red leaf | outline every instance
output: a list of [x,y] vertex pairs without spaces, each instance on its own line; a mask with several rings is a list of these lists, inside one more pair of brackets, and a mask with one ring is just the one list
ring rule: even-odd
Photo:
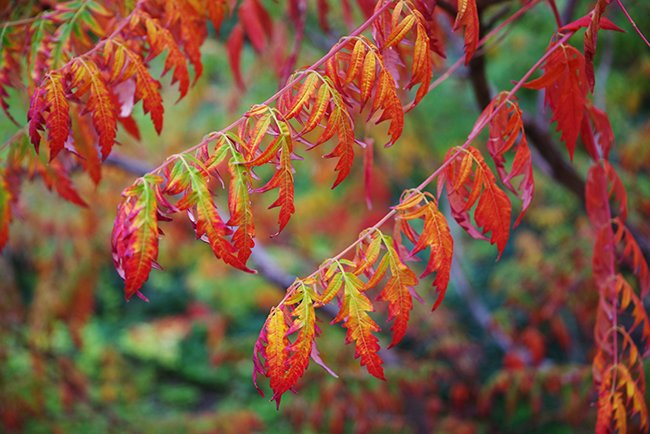
[[12,219],[12,212],[11,208],[12,196],[8,183],[2,173],[0,173],[0,253],[8,241],[9,226]]
[[228,7],[225,0],[207,0],[206,4],[207,8],[208,15],[214,27],[217,34],[219,34],[222,23],[227,11]]
[[326,158],[334,158],[338,157],[338,161],[334,169],[338,172],[337,178],[332,186],[333,189],[342,182],[350,173],[354,159],[354,146],[355,140],[350,117],[346,110],[336,107],[330,116],[325,130],[319,139],[318,144],[323,142],[329,139],[327,132],[330,131],[332,135],[336,133],[338,137],[338,143],[332,152],[325,155]]
[[59,160],[52,160],[49,164],[42,162],[36,168],[48,189],[54,190],[63,198],[70,202],[83,207],[87,206],[86,202],[79,195],[70,179],[68,171]]
[[238,14],[240,22],[255,50],[259,53],[263,52],[267,44],[272,30],[272,22],[268,13],[258,0],[243,0],[240,6]]
[[97,145],[97,136],[88,122],[75,111],[75,119],[78,119],[73,129],[73,145],[75,154],[77,155],[82,166],[96,184],[101,180],[101,161],[99,151]]
[[599,109],[591,104],[587,104],[585,108],[585,114],[582,123],[580,132],[583,143],[587,151],[595,162],[601,158],[608,159],[609,154],[614,142],[614,136],[608,116],[605,112]]
[[49,112],[45,121],[48,131],[48,143],[50,150],[50,159],[55,158],[58,153],[64,148],[64,145],[68,138],[70,127],[69,105],[67,101],[64,87],[63,78],[60,73],[50,73],[44,78],[45,99],[46,107]]
[[585,73],[585,58],[578,50],[571,46],[564,44],[555,49],[545,62],[543,67],[544,73],[541,77],[525,84],[525,87],[533,89],[546,89],[545,102],[551,109],[553,113],[552,121],[557,121],[557,128],[561,133],[561,138],[567,148],[572,159],[576,142],[581,126],[584,115],[584,111],[587,100],[588,85]]
[[147,279],[152,267],[157,265],[159,231],[158,226],[158,216],[157,187],[163,181],[161,177],[154,175],[146,175],[122,193],[123,199],[118,208],[112,234],[112,247],[114,264],[118,272],[125,282],[125,296],[128,301],[134,294],[139,294],[139,290]]
[[[433,284],[437,292],[437,296],[432,309],[437,309],[444,297],[448,285],[453,257],[453,239],[444,215],[439,211],[434,197],[418,194],[417,201],[407,200],[395,208],[400,211],[399,219],[406,222],[418,219],[424,219],[424,227],[421,234],[417,235],[407,224],[399,224],[400,228],[414,245],[410,255],[414,255],[428,247],[430,248],[428,263],[420,278],[435,272],[436,276]],[[424,204],[419,204],[424,198]]]
[[294,187],[293,168],[291,162],[291,149],[286,143],[281,149],[279,159],[279,166],[270,180],[262,187],[254,191],[261,193],[277,188],[279,193],[278,199],[271,204],[268,208],[280,207],[280,211],[278,220],[279,228],[278,233],[281,232],[295,212],[294,199]]
[[164,76],[168,71],[173,70],[171,84],[179,82],[179,88],[180,98],[185,96],[189,88],[190,82],[186,56],[184,56],[170,31],[161,26],[158,20],[152,18],[143,12],[141,15],[146,27],[148,40],[151,48],[150,59],[160,55],[166,48],[168,51],[162,76]]
[[[506,101],[505,104],[492,118],[489,125],[489,137],[487,148],[496,166],[498,175],[505,186],[522,200],[522,210],[515,223],[515,227],[519,224],[525,212],[531,204],[534,193],[534,180],[531,154],[526,139],[521,111],[515,99],[511,96],[506,102],[507,93],[503,92],[497,95],[477,120],[477,125],[479,125]],[[505,167],[505,155],[516,143],[516,151],[510,172]],[[522,176],[517,189],[512,184],[512,179],[518,176]]]
[[117,114],[116,104],[99,69],[95,63],[84,58],[79,57],[72,64],[71,72],[72,76],[70,87],[75,89],[74,93],[77,98],[89,93],[87,109],[91,114],[92,120],[98,136],[103,159],[105,159],[109,154],[115,141],[116,132]]
[[459,27],[464,27],[465,53],[465,64],[467,65],[475,52],[478,45],[479,31],[479,25],[478,12],[476,4],[476,0],[457,0],[458,9],[456,19],[453,28],[454,32],[461,28]]
[[[495,178],[478,150],[470,146],[453,159],[452,163],[448,166],[444,176],[440,178],[439,182],[445,182],[452,213],[460,225],[472,236],[479,239],[491,232],[490,243],[496,244],[500,257],[509,239],[511,207],[508,197],[496,184]],[[469,210],[477,203],[474,213],[475,227],[470,223]],[[459,148],[451,148],[446,158],[451,158]],[[475,228],[482,229],[479,233]]]
[[241,53],[243,48],[244,36],[243,29],[239,23],[232,30],[227,42],[227,51],[230,65],[233,76],[238,87],[243,90],[245,86],[241,73],[241,68],[240,64],[241,58]]
[[[121,72],[121,80],[124,81],[134,76],[136,83],[135,89],[134,102],[141,100],[143,101],[143,109],[145,113],[150,113],[151,119],[158,134],[160,134],[163,124],[163,118],[164,108],[161,95],[159,93],[160,83],[152,77],[145,65],[141,56],[128,48],[124,44],[108,40],[104,48],[105,57],[112,58],[114,62],[123,62],[122,58],[128,60],[125,68]],[[115,69],[112,74],[115,75]]]

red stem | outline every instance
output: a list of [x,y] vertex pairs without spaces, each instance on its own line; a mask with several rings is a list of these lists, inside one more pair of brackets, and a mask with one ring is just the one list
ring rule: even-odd
[[650,43],[648,40],[640,30],[637,26],[635,22],[626,9],[623,4],[621,0],[617,0],[617,2],[619,6],[638,34],[642,39],[648,47],[650,47]]
[[[377,18],[393,4],[397,0],[389,0],[376,10],[374,14],[347,36],[344,41],[338,43],[323,57],[300,73],[292,80],[265,101],[259,105],[267,105],[274,101],[300,81],[308,73],[314,71],[319,67],[324,64],[339,51],[343,48],[347,40],[358,36],[369,27],[372,23]],[[234,128],[243,122],[245,118],[241,117],[218,132],[214,132],[207,134],[203,140],[197,144],[179,153],[181,154],[189,153],[197,150],[209,142],[215,134],[224,133]],[[154,173],[159,171],[172,162],[177,157],[173,156],[166,160],[157,167],[148,173]]]
[[[510,98],[517,92],[530,77],[544,62],[549,56],[573,35],[573,32],[565,35],[546,51],[544,55],[539,59],[515,85],[508,93],[502,101],[481,123],[475,126],[462,146],[448,159],[442,164],[418,186],[412,194],[405,198],[407,201],[416,191],[420,191],[425,187],[429,185],[462,151],[468,147],[471,143],[507,103]],[[321,272],[333,262],[341,258],[353,249],[370,234],[382,226],[398,212],[394,209],[389,212],[374,225],[366,230],[366,235],[360,237],[355,241],[328,261],[324,266],[320,267],[303,280],[307,280]],[[291,286],[285,296],[277,306],[281,306],[292,293]]]
[[[522,7],[492,30],[480,39],[478,43],[478,47],[483,47],[487,42],[487,41],[500,32],[507,26],[522,16],[526,12],[538,3],[541,0],[532,0]],[[462,65],[464,64],[464,58],[460,58],[443,74],[430,84],[428,91],[429,92],[438,86],[447,79]]]
[[562,20],[556,4],[554,0],[549,0],[549,4],[551,8],[555,18],[558,28],[562,27]]

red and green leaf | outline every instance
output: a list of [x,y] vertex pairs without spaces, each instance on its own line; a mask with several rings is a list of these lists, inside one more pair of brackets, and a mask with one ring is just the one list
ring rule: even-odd
[[176,205],[177,209],[190,211],[190,218],[195,228],[196,236],[209,244],[215,256],[233,267],[250,272],[245,263],[238,258],[235,250],[226,237],[230,234],[230,230],[222,220],[209,190],[207,180],[208,176],[206,171],[199,162],[191,157],[180,156],[182,163],[185,167],[185,173],[188,179],[189,187],[182,199]]
[[244,164],[244,160],[240,153],[234,152],[229,164],[229,171],[231,175],[231,179],[229,188],[228,203],[230,214],[230,218],[226,225],[232,227],[236,227],[232,237],[232,242],[237,252],[237,257],[241,262],[246,263],[254,246],[255,228],[253,217],[249,188],[251,181],[250,171]]
[[158,187],[162,182],[162,178],[156,175],[146,175],[122,193],[123,199],[118,208],[112,235],[112,245],[114,265],[125,282],[125,296],[127,300],[136,294],[141,295],[139,291],[148,278],[152,267],[160,268],[157,263],[159,230],[158,225]]

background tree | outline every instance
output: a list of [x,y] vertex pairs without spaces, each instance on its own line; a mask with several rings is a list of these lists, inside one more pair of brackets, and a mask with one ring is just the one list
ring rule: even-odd
[[[645,432],[647,426],[646,357],[650,326],[644,301],[648,292],[646,199],[648,44],[643,35],[644,6],[611,2],[407,1],[307,2],[141,0],[137,2],[32,2],[2,6],[0,85],[5,140],[0,150],[0,239],[3,273],[1,418],[4,430],[35,432],[265,431],[376,432],[400,430],[415,432]],[[122,284],[107,262],[110,236],[114,265],[123,281],[127,300],[136,295],[151,302],[122,305],[114,290]],[[300,392],[276,407],[254,395],[248,379],[251,371],[259,392],[269,390],[277,406],[288,390]],[[434,307],[432,314],[412,299]]]

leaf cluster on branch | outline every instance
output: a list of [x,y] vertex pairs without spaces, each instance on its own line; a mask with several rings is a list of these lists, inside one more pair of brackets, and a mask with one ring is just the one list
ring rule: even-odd
[[[268,315],[254,348],[254,381],[266,376],[278,406],[284,393],[294,389],[312,360],[330,372],[317,350],[317,309],[336,305],[332,324],[341,323],[361,365],[373,376],[385,380],[377,323],[371,314],[385,302],[392,334],[389,349],[405,338],[419,280],[433,274],[434,310],[442,304],[452,271],[454,244],[446,216],[439,208],[444,201],[456,223],[475,239],[488,240],[502,256],[510,237],[514,212],[508,191],[522,203],[515,228],[531,205],[535,188],[532,155],[528,145],[524,117],[514,94],[523,87],[541,92],[571,159],[581,141],[591,161],[586,183],[585,204],[594,233],[593,274],[599,299],[595,330],[594,380],[598,389],[597,432],[626,432],[629,423],[648,429],[643,360],[650,350],[650,321],[642,300],[650,289],[648,265],[627,223],[627,192],[610,158],[615,139],[607,114],[590,101],[595,81],[593,62],[600,29],[621,30],[603,16],[610,1],[598,0],[586,17],[559,28],[539,61],[508,91],[497,93],[479,117],[463,145],[450,147],[444,160],[419,186],[405,190],[398,203],[379,222],[360,233],[356,241],[305,278],[298,278]],[[366,21],[334,45],[319,61],[288,75],[286,83],[273,97],[252,107],[230,126],[207,134],[198,144],[171,156],[123,191],[111,237],[113,262],[124,283],[125,296],[147,298],[140,292],[157,262],[163,223],[185,213],[197,237],[207,243],[217,258],[240,271],[253,272],[248,263],[256,243],[256,217],[253,205],[263,193],[274,194],[270,208],[278,208],[278,233],[287,226],[296,212],[294,163],[303,151],[320,152],[324,158],[335,160],[333,189],[352,174],[356,157],[373,145],[356,131],[373,124],[383,128],[386,147],[396,144],[404,131],[404,118],[435,87],[434,68],[445,56],[444,27],[434,1],[419,0],[359,1]],[[85,205],[69,179],[69,171],[78,164],[96,184],[101,178],[101,165],[114,149],[118,124],[135,137],[140,137],[131,109],[140,101],[158,133],[162,131],[164,106],[158,81],[150,71],[152,60],[165,54],[162,76],[170,72],[182,99],[202,73],[200,48],[208,34],[206,24],[209,19],[217,31],[230,13],[236,20],[227,44],[233,76],[241,89],[245,86],[239,63],[245,37],[259,54],[268,46],[274,23],[260,1],[183,1],[139,0],[131,9],[123,5],[104,6],[94,1],[63,2],[31,21],[3,27],[0,72],[0,104],[10,118],[7,88],[18,88],[25,68],[31,101],[26,129],[32,148],[19,138],[8,142],[7,164],[0,173],[0,248],[7,242],[13,206],[19,195],[18,180],[26,174],[39,176],[69,202]],[[481,38],[479,1],[459,0],[450,5],[453,32],[462,29],[465,65],[480,56],[487,37]],[[304,33],[304,1],[289,1],[290,14]],[[582,52],[566,42],[584,26],[586,30]],[[327,29],[328,1],[318,1],[319,21]],[[477,144],[480,132],[487,128],[487,162]],[[427,259],[418,278],[415,263],[418,255]],[[630,264],[632,276],[621,273],[620,263]],[[520,7],[519,14],[540,3],[534,0]],[[537,79],[529,79],[539,67],[543,71]],[[435,194],[425,189],[436,180]],[[631,285],[631,276],[638,280],[639,291]],[[41,141],[47,143],[48,156],[40,148]],[[383,227],[392,222],[392,235]],[[228,205],[221,209],[219,194]]]

